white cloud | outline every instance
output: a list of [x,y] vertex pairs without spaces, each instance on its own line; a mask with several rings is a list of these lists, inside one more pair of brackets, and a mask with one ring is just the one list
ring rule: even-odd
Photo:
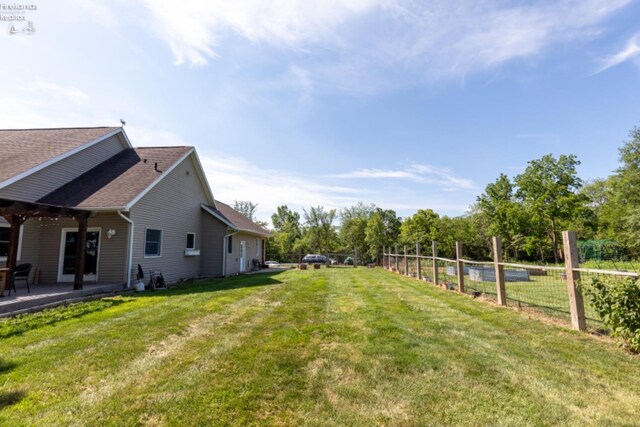
[[84,104],[88,101],[89,97],[84,91],[72,86],[63,86],[50,81],[38,79],[25,86],[25,89],[30,92],[41,93],[77,104]]
[[535,56],[551,45],[596,36],[604,19],[628,4],[631,0],[563,0],[529,3],[482,0],[433,0],[425,3],[406,0],[278,0],[267,2],[256,0],[215,1],[207,0],[187,0],[177,3],[167,0],[146,0],[145,4],[151,14],[154,32],[170,46],[177,64],[205,65],[222,50],[222,44],[231,43],[235,34],[256,45],[265,44],[291,52],[295,63],[298,59],[308,65],[302,79],[304,91],[316,79],[347,90],[389,85],[388,77],[396,72],[398,81],[406,81],[406,71],[413,73],[413,79],[458,77],[491,68],[515,59]]
[[333,178],[359,179],[391,179],[411,181],[410,182],[431,184],[438,187],[438,190],[446,191],[465,190],[475,190],[476,186],[472,180],[457,177],[450,169],[437,167],[425,164],[412,164],[402,169],[398,170],[386,169],[358,169],[351,172],[329,175]]
[[303,177],[292,173],[274,169],[269,169],[240,158],[225,156],[213,156],[200,153],[200,158],[216,199],[230,204],[235,200],[249,200],[259,204],[257,214],[260,219],[267,220],[279,205],[286,205],[299,211],[303,208],[320,205],[329,208],[340,208],[353,205],[367,196],[367,190],[363,189],[338,185],[325,184],[311,177]]
[[627,43],[625,47],[621,51],[602,60],[602,63],[600,67],[596,72],[596,74],[618,65],[622,63],[638,57],[640,54],[640,33],[636,33]]

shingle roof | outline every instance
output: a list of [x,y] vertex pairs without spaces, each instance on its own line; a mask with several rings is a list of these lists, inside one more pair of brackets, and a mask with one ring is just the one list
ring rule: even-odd
[[157,179],[194,147],[150,147],[130,149],[126,149],[49,194],[41,198],[38,202],[47,204],[83,208],[101,208],[124,207],[146,189]]
[[119,129],[115,127],[95,127],[91,128],[32,129],[10,130],[0,130],[0,170],[0,182],[4,181],[63,154]]
[[226,219],[229,222],[235,226],[238,230],[252,233],[264,236],[269,236],[270,234],[268,231],[259,226],[239,212],[235,210],[230,206],[217,200],[215,201],[217,209],[207,205],[207,208]]

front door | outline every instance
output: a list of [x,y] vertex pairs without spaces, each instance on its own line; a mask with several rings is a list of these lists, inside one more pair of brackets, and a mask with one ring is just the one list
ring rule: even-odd
[[[62,229],[60,257],[58,276],[58,282],[73,282],[75,275],[76,245],[78,234],[77,229]],[[85,251],[84,281],[98,281],[98,266],[100,243],[100,228],[89,228],[87,232]]]
[[240,244],[240,270],[239,270],[241,273],[246,271],[246,255],[247,257],[246,250],[246,241],[241,241]]

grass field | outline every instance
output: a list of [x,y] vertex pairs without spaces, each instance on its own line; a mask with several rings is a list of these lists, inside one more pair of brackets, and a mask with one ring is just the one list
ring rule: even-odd
[[263,274],[214,281],[183,289],[109,299],[0,323],[0,425],[365,425],[634,425],[640,418],[640,358],[625,353],[608,340],[542,323],[521,314],[378,269],[324,269]]

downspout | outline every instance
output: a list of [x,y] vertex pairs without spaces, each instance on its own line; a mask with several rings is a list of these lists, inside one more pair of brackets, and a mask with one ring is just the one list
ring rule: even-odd
[[134,222],[123,214],[122,211],[117,211],[118,215],[126,221],[126,222],[130,224],[129,231],[130,231],[129,240],[129,256],[127,272],[127,289],[131,289],[131,276],[132,266],[133,250],[134,228]]
[[235,232],[228,234],[226,234],[223,238],[223,277],[226,277],[227,263],[227,259],[228,247],[227,238],[239,233],[239,231],[235,231]]

